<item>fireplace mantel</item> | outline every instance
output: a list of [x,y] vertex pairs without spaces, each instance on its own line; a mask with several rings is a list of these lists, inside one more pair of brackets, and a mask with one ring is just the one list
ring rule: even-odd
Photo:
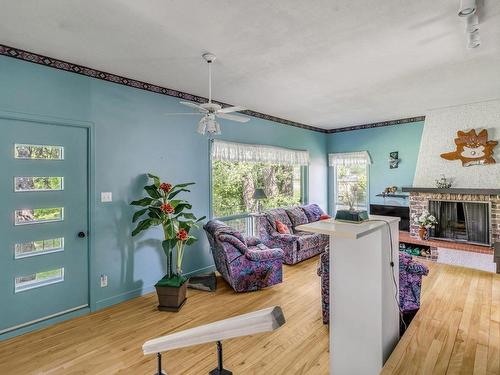
[[416,192],[423,193],[446,194],[464,194],[485,195],[500,195],[500,189],[491,189],[469,188],[435,188],[413,187],[403,187],[402,190],[404,192]]

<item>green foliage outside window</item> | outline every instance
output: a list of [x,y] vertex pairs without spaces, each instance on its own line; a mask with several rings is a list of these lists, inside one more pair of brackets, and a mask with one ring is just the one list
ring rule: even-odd
[[212,173],[213,216],[221,217],[244,213],[255,212],[257,208],[257,203],[253,198],[253,194],[256,188],[263,188],[268,198],[261,202],[261,209],[291,206],[302,202],[302,172],[300,166],[282,165],[276,165],[261,163],[230,162],[217,160],[213,162]]

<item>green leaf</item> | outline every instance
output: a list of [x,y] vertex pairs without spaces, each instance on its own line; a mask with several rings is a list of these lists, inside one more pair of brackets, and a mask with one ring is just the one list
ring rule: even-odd
[[183,212],[185,213],[180,213],[179,216],[182,216],[187,219],[191,219],[196,220],[196,216],[192,213],[188,212]]
[[144,189],[149,195],[151,197],[155,199],[159,199],[163,197],[162,196],[157,187],[153,184],[154,185],[148,185],[144,187]]
[[140,221],[137,226],[132,232],[132,236],[134,236],[143,231],[147,229],[152,225],[151,220],[152,219],[146,219],[141,221]]
[[197,223],[207,218],[205,217],[207,216],[202,216],[202,217],[196,220],[196,224]]
[[144,206],[142,207],[150,205],[153,200],[154,199],[148,198],[150,197],[146,197],[139,200],[133,201],[129,204],[131,205]]
[[178,195],[179,193],[184,192],[190,192],[190,190],[182,188],[181,189],[174,191],[169,192],[168,197],[168,199],[171,199]]
[[189,245],[187,246],[191,245],[197,241],[197,238],[193,236],[189,236],[187,240],[186,241],[186,245]]
[[141,216],[147,211],[148,211],[148,208],[145,208],[135,212],[133,216],[132,222],[136,222],[137,219]]
[[149,178],[153,179],[154,183],[154,185],[158,188],[160,187],[161,181],[160,183],[160,179],[159,177],[154,175],[150,173],[147,174]]
[[173,190],[177,188],[183,188],[188,186],[193,185],[196,183],[194,182],[190,182],[188,183],[178,184],[173,186],[172,189]]

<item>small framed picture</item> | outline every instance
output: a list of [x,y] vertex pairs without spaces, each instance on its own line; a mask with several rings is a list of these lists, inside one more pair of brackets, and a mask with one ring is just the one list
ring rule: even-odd
[[398,165],[400,161],[398,154],[399,154],[398,151],[393,151],[395,152],[390,152],[389,157],[389,163],[390,169],[393,169],[398,168]]

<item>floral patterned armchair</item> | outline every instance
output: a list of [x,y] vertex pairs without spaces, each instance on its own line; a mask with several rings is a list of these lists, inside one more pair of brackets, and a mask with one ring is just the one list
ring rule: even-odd
[[220,221],[216,220],[211,220],[204,226],[212,251],[215,264],[217,270],[236,292],[240,292],[253,291],[277,284],[282,282],[282,272],[283,250],[276,248],[269,248],[261,243],[260,239],[256,237],[250,237],[244,238],[241,233],[237,231]]
[[[403,313],[416,312],[420,307],[420,297],[422,276],[429,274],[428,268],[424,265],[413,260],[411,256],[404,253],[399,253],[399,296],[401,312]],[[320,260],[317,273],[321,278],[321,291],[322,307],[323,323],[328,325],[329,319],[329,251],[322,253]]]
[[[323,210],[316,204],[292,207],[287,209],[279,208],[270,210],[257,217],[257,225],[259,236],[264,244],[270,247],[278,247],[284,250],[284,264],[295,264],[299,262],[312,257],[324,251],[329,242],[328,236],[320,234],[314,234],[295,230],[296,226],[320,220],[320,215],[324,214]],[[276,223],[277,219],[289,229],[290,234],[282,234],[277,231]]]

